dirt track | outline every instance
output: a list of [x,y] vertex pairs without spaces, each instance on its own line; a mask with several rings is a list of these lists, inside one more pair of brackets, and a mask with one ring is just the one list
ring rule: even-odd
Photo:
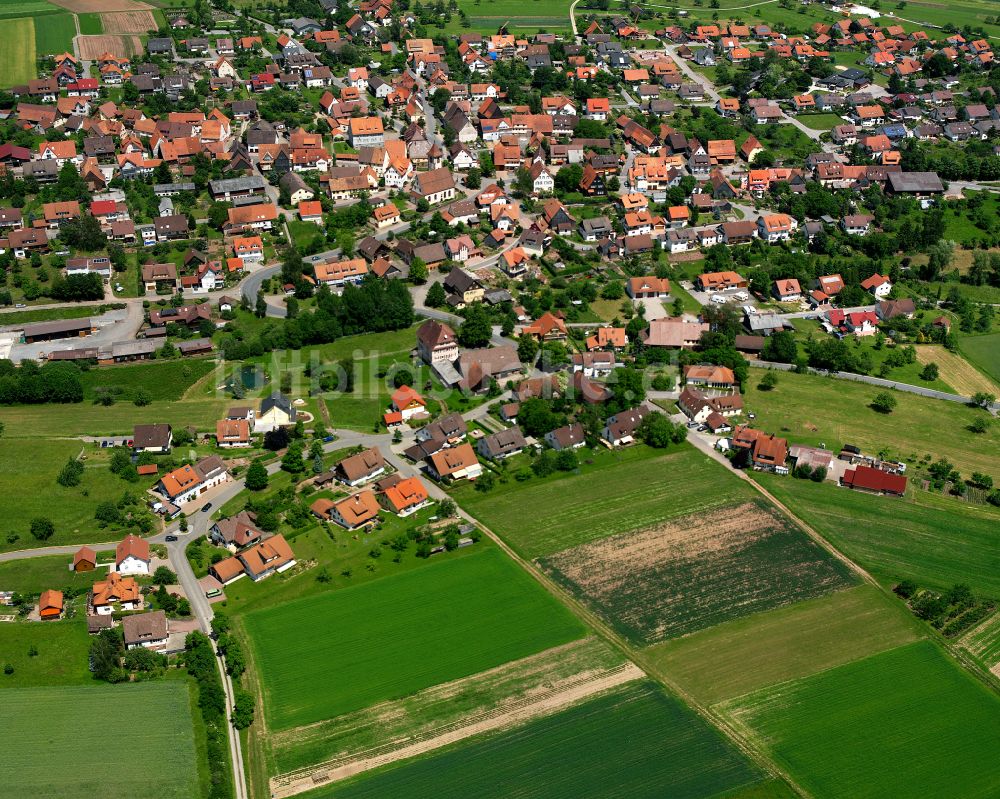
[[515,699],[478,718],[472,717],[457,725],[450,725],[439,732],[395,748],[381,748],[349,761],[297,772],[291,775],[278,776],[270,780],[271,795],[277,799],[293,796],[322,785],[341,780],[369,770],[434,750],[485,732],[502,730],[551,713],[596,694],[645,676],[644,672],[631,662],[627,662],[614,669],[559,682],[544,696],[519,701]]

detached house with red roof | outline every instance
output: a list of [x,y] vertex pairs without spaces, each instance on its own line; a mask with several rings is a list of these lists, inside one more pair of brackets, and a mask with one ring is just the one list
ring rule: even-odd
[[150,574],[150,544],[145,540],[130,533],[116,546],[116,572],[125,575]]
[[391,403],[393,410],[401,415],[403,422],[415,417],[427,416],[426,410],[427,402],[416,390],[404,384],[394,391],[391,397]]

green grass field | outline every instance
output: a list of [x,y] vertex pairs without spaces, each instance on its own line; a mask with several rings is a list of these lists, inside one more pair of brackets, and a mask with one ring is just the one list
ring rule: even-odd
[[0,18],[23,17],[30,17],[51,14],[63,13],[65,9],[43,0],[0,0]]
[[[8,695],[6,689],[28,688],[42,686],[93,684],[93,678],[88,669],[89,638],[85,621],[81,618],[48,622],[0,623],[0,660],[13,666],[15,671],[10,675],[1,675],[0,688],[4,697]],[[38,651],[37,657],[28,654],[33,645]],[[4,702],[0,701],[0,718],[3,713]]]
[[[493,34],[506,23],[510,32],[527,33],[533,34],[543,29],[550,32],[569,31],[570,27],[569,14],[570,0],[531,0],[531,2],[518,2],[518,0],[497,0],[493,2],[482,2],[482,0],[459,0],[458,5],[468,15],[470,26],[469,30]],[[463,31],[457,12],[447,27],[449,31]],[[578,25],[583,15],[578,15]]]
[[62,306],[62,307],[34,310],[23,310],[0,314],[0,324],[7,325],[12,325],[55,320],[84,318],[95,315],[95,309],[91,306]]
[[909,463],[929,453],[935,459],[946,456],[962,473],[995,471],[997,453],[1000,449],[1000,425],[993,425],[986,434],[975,434],[967,429],[981,411],[956,403],[931,399],[901,392],[892,393],[898,403],[892,414],[880,414],[869,407],[879,388],[847,380],[805,374],[781,373],[777,387],[768,393],[757,390],[757,380],[750,380],[745,389],[745,407],[758,415],[753,426],[786,437],[790,442],[814,445],[824,441],[831,450],[845,443],[854,444],[873,454],[884,448]]
[[[665,455],[644,446],[637,446],[626,450],[614,452],[598,450],[594,455],[581,455],[583,463],[579,474],[560,474],[541,480],[535,478],[522,483],[512,480],[485,494],[463,485],[453,492],[458,503],[528,558],[536,558],[610,535],[643,528],[665,518],[705,511],[751,496],[749,489],[736,477],[708,458],[688,446]],[[525,524],[525,509],[531,509],[532,524]]]
[[0,7],[0,88],[5,88],[26,82],[37,77],[34,22],[29,16],[15,19],[5,18],[4,13],[7,7]]
[[987,335],[962,337],[959,342],[959,348],[963,355],[975,366],[994,380],[1000,383],[1000,333],[993,333]]
[[814,130],[828,131],[844,122],[842,117],[833,113],[812,113],[810,114],[799,114],[796,118],[806,126]]
[[[180,400],[192,385],[216,368],[216,361],[208,359],[182,360],[132,364],[103,368],[93,368],[80,374],[86,399],[93,400],[98,388],[120,389],[123,393],[119,397],[122,402],[131,400],[136,390],[141,387],[154,402]],[[198,395],[214,395],[214,383]],[[146,409],[146,414],[155,413],[155,404]],[[218,384],[225,382],[220,372]]]
[[497,736],[483,738],[338,786],[321,789],[309,794],[314,799],[359,799],[419,797],[497,799],[585,799],[603,797],[694,799],[723,796],[762,781],[761,775],[715,732],[683,705],[649,682],[638,682]]
[[[8,746],[0,764],[0,777],[5,795],[50,799],[86,799],[109,792],[119,796],[148,795],[150,790],[163,799],[189,799],[199,793],[194,736],[186,680],[129,685],[31,688],[5,691],[0,706],[0,721],[14,746]],[[127,719],[128,734],[109,734],[111,718]]]
[[[0,590],[14,591],[30,594],[37,594],[46,589],[63,589],[70,586],[84,594],[98,580],[106,578],[107,570],[96,570],[92,572],[75,572],[67,568],[72,561],[72,557],[67,555],[52,555],[21,560],[0,562]],[[114,552],[103,552],[98,554],[98,559],[114,560]],[[107,533],[107,538],[113,534]]]
[[81,33],[83,35],[99,35],[103,34],[103,23],[101,14],[97,13],[82,13],[78,15]]
[[569,591],[588,604],[617,631],[637,645],[650,644],[695,632],[735,618],[827,594],[856,581],[846,566],[829,555],[784,517],[760,500],[678,518],[650,530],[624,534],[586,544],[540,560],[541,566]]
[[435,563],[414,572],[248,614],[244,621],[256,656],[255,661],[265,689],[265,706],[271,728],[280,729],[311,723],[369,706],[380,701],[400,698],[432,685],[459,678],[582,637],[583,627],[524,572],[497,550],[486,550],[456,561]]
[[[82,442],[65,439],[40,439],[34,440],[10,437],[9,432],[0,442],[0,513],[4,519],[3,535],[0,539],[0,551],[45,546],[112,540],[120,536],[115,532],[98,530],[94,521],[94,513],[98,504],[106,500],[117,500],[125,490],[139,491],[139,484],[126,483],[108,470],[106,454],[87,447],[88,458],[81,483],[75,487],[63,487],[55,481],[68,458],[77,456],[85,446]],[[29,533],[30,520],[36,517],[48,517],[54,522],[55,534],[45,542],[37,542]],[[12,543],[6,539],[15,533],[21,537]]]
[[73,51],[73,39],[76,34],[76,29],[72,14],[68,13],[46,15],[35,20],[35,33],[36,51],[39,56]]
[[835,486],[760,474],[755,476],[774,496],[845,554],[889,586],[907,577],[923,586],[944,589],[958,582],[970,584],[974,591],[1000,599],[1000,551],[996,544],[996,531],[1000,525],[1000,513],[988,506],[974,506],[929,494],[911,491],[909,497],[897,499],[867,495]]
[[757,614],[658,645],[647,653],[662,671],[699,701],[709,705],[784,681],[804,677],[914,640],[922,633],[919,624],[901,604],[886,597],[874,587],[866,584],[765,613]]
[[857,799],[894,796],[989,797],[1000,795],[1000,761],[994,755],[1000,743],[1000,697],[963,671],[930,642],[918,642],[816,675],[745,696],[725,708],[738,724],[759,740],[809,793],[817,797],[853,797]]

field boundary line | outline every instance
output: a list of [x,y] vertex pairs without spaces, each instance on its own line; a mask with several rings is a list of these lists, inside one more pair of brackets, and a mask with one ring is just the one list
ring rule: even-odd
[[459,719],[414,737],[402,746],[403,741],[393,741],[350,757],[336,759],[274,777],[270,779],[271,796],[277,799],[288,797],[408,758],[423,754],[486,732],[494,732],[517,726],[538,717],[543,717],[597,694],[645,677],[645,673],[630,660],[613,668],[594,673],[586,672],[567,679],[558,687],[539,695],[517,698],[481,714]]

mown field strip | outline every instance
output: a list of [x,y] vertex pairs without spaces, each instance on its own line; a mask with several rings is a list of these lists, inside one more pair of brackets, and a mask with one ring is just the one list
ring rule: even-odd
[[279,776],[271,780],[272,797],[280,798],[295,795],[311,789],[317,785],[335,782],[396,762],[421,755],[478,735],[512,728],[533,719],[545,716],[614,688],[645,677],[644,672],[629,661],[604,672],[582,674],[565,681],[556,682],[551,689],[539,695],[513,699],[485,714],[460,720],[411,740],[390,742],[375,750],[361,753],[355,759],[332,761],[297,773]]
[[977,659],[982,665],[996,676],[1000,678],[1000,612],[999,610],[963,636],[957,644],[967,651]]

